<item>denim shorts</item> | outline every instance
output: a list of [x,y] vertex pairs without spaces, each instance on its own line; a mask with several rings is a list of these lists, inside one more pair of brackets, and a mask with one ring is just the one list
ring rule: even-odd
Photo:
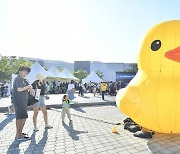
[[46,107],[44,99],[44,96],[41,95],[38,102],[33,105],[33,107]]

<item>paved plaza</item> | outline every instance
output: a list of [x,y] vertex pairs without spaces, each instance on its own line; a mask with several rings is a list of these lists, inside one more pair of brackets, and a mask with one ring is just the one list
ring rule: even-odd
[[[101,103],[105,104],[109,102],[115,102],[115,96],[111,96],[107,95],[105,96],[105,100],[103,101],[101,96],[98,92],[95,97],[92,93],[84,93],[86,94],[82,97],[78,96],[77,92],[75,95],[75,98],[73,102],[76,104],[85,104],[86,107],[87,104],[91,104],[93,105],[95,103]],[[52,95],[48,95],[50,99],[49,99],[45,101],[46,105],[51,107],[52,105],[57,106],[61,104],[62,104],[62,99],[64,94],[50,94]],[[11,101],[10,97],[6,97],[8,98],[0,98],[0,108],[6,107],[11,105]]]
[[134,137],[133,134],[123,129],[123,125],[117,125],[118,133],[114,134],[112,132],[112,128],[115,123],[121,122],[127,117],[118,111],[117,107],[112,105],[105,106],[98,106],[84,107],[72,108],[70,109],[73,121],[71,125],[66,118],[64,126],[61,121],[61,113],[62,109],[58,108],[52,108],[48,110],[49,120],[49,124],[53,126],[53,129],[45,130],[44,125],[42,113],[40,111],[38,118],[38,124],[39,132],[33,132],[33,124],[32,120],[33,112],[28,110],[29,117],[27,120],[24,130],[31,138],[31,140],[24,142],[20,142],[15,139],[15,116],[4,113],[0,113],[0,154],[19,154],[17,153],[38,154],[44,153],[51,154],[55,153],[59,154],[63,153],[68,154],[80,154],[78,153],[87,154],[103,154],[132,153],[143,153],[141,154],[156,153],[158,154],[163,153],[180,153],[180,135],[169,135],[157,133],[154,135],[152,139],[143,139]]

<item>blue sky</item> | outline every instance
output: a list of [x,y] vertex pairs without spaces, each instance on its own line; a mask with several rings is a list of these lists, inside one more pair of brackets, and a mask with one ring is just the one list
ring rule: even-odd
[[76,60],[85,60],[109,62],[136,62],[136,56],[143,38],[145,34],[151,27],[160,22],[176,19],[180,19],[180,0],[32,0],[28,1],[22,0],[0,0],[0,54],[7,55],[25,56],[66,61],[72,62]]

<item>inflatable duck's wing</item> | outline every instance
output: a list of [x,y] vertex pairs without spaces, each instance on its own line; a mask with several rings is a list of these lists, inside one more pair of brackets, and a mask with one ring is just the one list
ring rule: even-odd
[[132,87],[121,89],[123,90],[119,90],[118,94],[117,92],[116,100],[118,108],[124,113],[130,117],[133,117],[134,118],[138,116],[140,109],[140,100],[141,102],[139,90],[137,87],[133,86],[130,86]]

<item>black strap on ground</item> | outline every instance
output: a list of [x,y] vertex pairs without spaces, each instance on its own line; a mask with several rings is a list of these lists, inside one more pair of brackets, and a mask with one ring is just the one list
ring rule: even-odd
[[[74,114],[71,113],[71,115],[78,117],[84,118],[90,120],[92,120],[104,123],[114,125],[119,125],[122,123],[119,123],[111,122],[100,119],[95,118],[86,116],[76,114],[72,113]],[[60,110],[53,108],[50,109],[56,111],[58,112],[62,112]]]

